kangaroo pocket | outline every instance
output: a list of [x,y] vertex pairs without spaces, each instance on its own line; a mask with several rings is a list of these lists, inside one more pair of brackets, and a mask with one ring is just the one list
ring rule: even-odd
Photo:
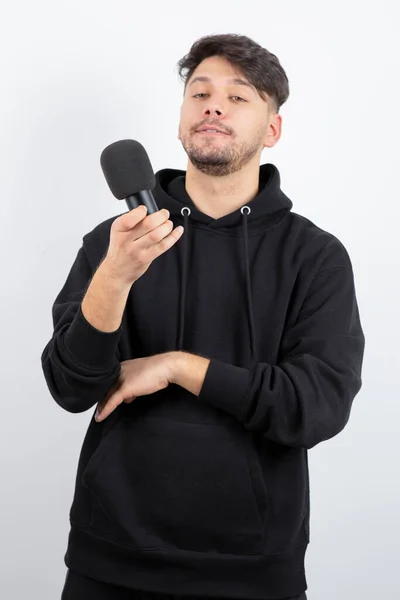
[[90,528],[118,543],[129,545],[141,550],[159,549],[231,554],[258,554],[262,552],[267,510],[267,496],[258,458],[249,432],[239,427],[185,422],[165,418],[121,416],[103,439],[90,460],[82,476],[83,483],[92,493],[92,510]]

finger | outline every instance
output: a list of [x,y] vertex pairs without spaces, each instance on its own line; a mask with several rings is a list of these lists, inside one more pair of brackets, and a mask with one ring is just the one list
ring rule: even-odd
[[145,250],[145,258],[146,262],[151,262],[153,261],[172,247],[181,237],[184,231],[184,227],[180,226],[174,229],[171,233],[162,239],[156,244],[149,247]]
[[123,396],[119,390],[113,394],[103,406],[98,408],[96,412],[95,418],[97,422],[103,421],[105,419],[112,413],[123,400]]
[[121,375],[120,375],[117,380],[109,389],[105,397],[101,403],[98,403],[103,406],[116,391],[121,388],[122,383],[121,379]]
[[119,390],[122,384],[120,380],[120,378],[119,377],[115,384],[111,386],[102,401],[97,404],[97,406],[95,416],[101,412],[109,400],[117,390]]
[[170,212],[166,209],[162,209],[149,215],[147,213],[147,208],[143,205],[142,205],[128,212],[123,214],[114,221],[112,225],[112,228],[124,233],[134,231],[134,239],[138,238],[165,222],[169,217]]
[[161,209],[155,213],[148,215],[142,222],[138,223],[134,230],[134,234],[133,241],[138,240],[145,236],[162,225],[166,223],[169,218],[170,214],[167,209]]
[[173,224],[171,220],[167,220],[157,227],[134,241],[135,247],[139,250],[145,249],[159,243],[163,239],[170,234],[173,228]]
[[136,208],[129,211],[130,212],[125,213],[119,217],[113,222],[112,227],[117,230],[123,232],[129,231],[138,225],[147,215],[147,208],[143,205],[141,205]]

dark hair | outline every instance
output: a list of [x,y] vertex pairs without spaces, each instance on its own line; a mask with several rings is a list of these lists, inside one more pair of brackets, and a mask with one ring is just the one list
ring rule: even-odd
[[188,54],[183,57],[178,63],[178,73],[185,85],[185,89],[195,69],[204,59],[214,56],[221,56],[227,60],[240,71],[257,90],[260,96],[266,101],[265,92],[272,99],[274,112],[279,112],[279,107],[289,98],[289,83],[285,72],[276,56],[246,36],[235,34],[219,34],[205,36],[194,42]]

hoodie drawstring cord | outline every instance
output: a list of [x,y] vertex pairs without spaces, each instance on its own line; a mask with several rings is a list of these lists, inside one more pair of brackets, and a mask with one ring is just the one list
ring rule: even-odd
[[179,318],[179,332],[178,351],[183,349],[185,319],[186,299],[188,276],[189,252],[190,251],[189,244],[190,237],[189,232],[189,217],[191,213],[191,209],[189,207],[185,207],[180,211],[184,218],[184,227],[183,242],[184,246],[183,251],[183,261],[181,287],[180,307]]
[[253,363],[256,362],[256,344],[254,320],[253,305],[252,300],[251,285],[250,264],[248,242],[248,216],[251,212],[250,206],[244,206],[241,208],[241,212],[243,219],[243,231],[244,249],[245,259],[246,281],[247,304],[249,323],[251,351],[251,359]]

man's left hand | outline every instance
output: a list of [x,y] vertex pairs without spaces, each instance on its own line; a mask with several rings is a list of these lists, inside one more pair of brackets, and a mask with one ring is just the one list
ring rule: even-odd
[[164,353],[148,357],[140,358],[121,362],[121,371],[117,382],[109,391],[105,399],[98,405],[97,409],[100,414],[96,413],[96,421],[99,422],[105,419],[123,402],[130,403],[136,399],[136,397],[155,393],[165,388],[171,383],[172,373],[172,358],[171,353]]

